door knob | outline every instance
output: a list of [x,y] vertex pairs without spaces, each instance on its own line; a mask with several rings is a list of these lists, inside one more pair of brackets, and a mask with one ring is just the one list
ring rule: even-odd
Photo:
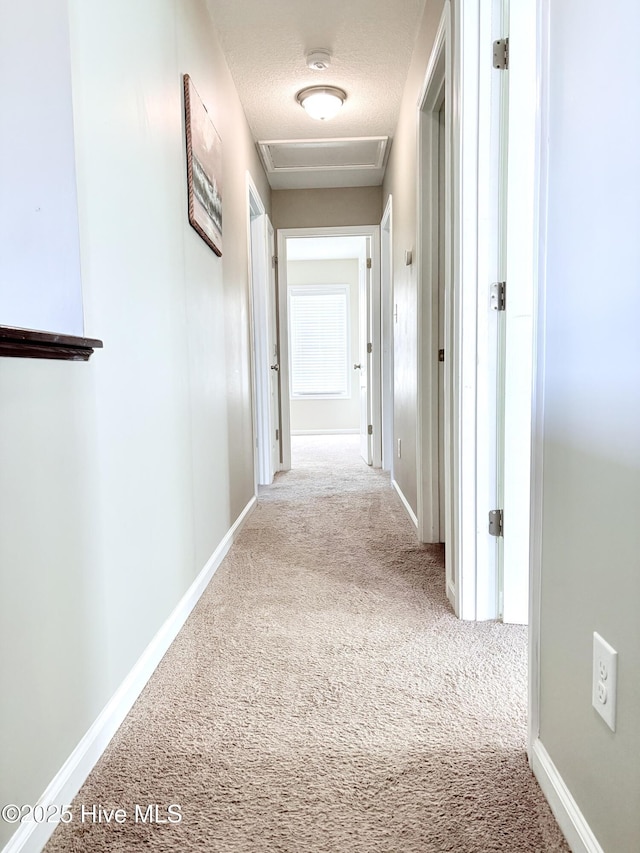
[[278,371],[280,370],[279,364],[275,363],[277,364],[271,365],[271,370]]
[[361,364],[359,363],[353,365],[354,369],[361,369]]

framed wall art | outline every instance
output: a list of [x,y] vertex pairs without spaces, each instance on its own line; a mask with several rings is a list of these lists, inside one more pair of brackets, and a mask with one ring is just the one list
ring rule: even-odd
[[188,216],[190,224],[218,257],[222,255],[222,146],[220,138],[196,89],[189,75],[185,74],[183,79],[184,85],[185,123],[187,168],[188,198]]

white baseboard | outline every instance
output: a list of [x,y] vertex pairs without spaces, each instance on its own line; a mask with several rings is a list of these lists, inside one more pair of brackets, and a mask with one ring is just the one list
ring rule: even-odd
[[[182,627],[239,533],[246,520],[257,504],[255,495],[250,501],[171,614],[151,641],[130,672],[34,806],[67,805],[71,803],[145,686],[171,644]],[[3,849],[2,853],[39,853],[56,829],[57,823],[40,823],[29,821],[22,824]]]
[[534,773],[557,821],[573,853],[603,853],[603,850],[567,786],[540,740],[536,738],[530,751],[531,757],[531,766]]
[[396,491],[409,517],[416,529],[417,532],[418,528],[418,520],[414,512],[395,479],[391,480],[392,485]]
[[446,594],[449,601],[455,613],[456,607],[456,591],[454,585],[449,581],[447,581],[446,586]]
[[323,435],[357,435],[360,433],[359,429],[329,429],[325,430],[317,429],[311,430],[291,430],[291,435],[294,436]]

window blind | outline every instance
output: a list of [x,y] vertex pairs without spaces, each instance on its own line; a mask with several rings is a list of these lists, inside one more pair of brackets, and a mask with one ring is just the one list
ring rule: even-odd
[[349,297],[347,285],[289,286],[290,378],[291,397],[346,397],[350,396],[348,363],[349,359]]

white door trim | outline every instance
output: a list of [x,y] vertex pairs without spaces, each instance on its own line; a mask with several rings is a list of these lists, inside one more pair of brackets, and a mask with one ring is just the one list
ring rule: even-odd
[[268,349],[267,323],[268,319],[267,292],[269,277],[267,242],[267,220],[265,206],[248,171],[246,177],[249,281],[250,291],[250,332],[254,467],[254,483],[257,492],[257,484],[271,484],[273,477],[271,466],[271,449],[270,402],[271,390],[269,382],[270,356]]
[[[417,500],[418,535],[422,542],[438,542],[440,538],[439,499],[439,480],[444,477],[448,505],[452,497],[450,472],[452,415],[452,359],[445,359],[445,472],[439,472],[438,447],[438,323],[439,239],[438,180],[439,114],[442,104],[446,103],[445,146],[445,334],[445,353],[453,352],[453,342],[451,338],[451,224],[452,218],[451,177],[451,5],[446,1],[435,39],[417,106],[418,146],[417,156],[418,174],[416,259],[417,263],[417,350],[418,354],[417,375],[417,443],[416,452],[418,479]],[[455,589],[455,573],[450,560],[455,553],[455,549],[447,549],[446,577],[448,595]],[[445,523],[447,543],[452,541],[452,513],[449,507]]]
[[[280,427],[281,410],[280,401],[281,392],[279,370],[279,357],[278,340],[279,336],[277,264],[276,259],[276,242],[275,231],[268,214],[265,218],[266,232],[267,295],[268,321],[273,324],[270,329],[273,335],[268,334],[269,350],[268,355],[271,386],[270,408],[271,424],[270,440],[271,444],[271,470],[273,474],[281,470]],[[274,400],[273,389],[275,381],[277,392]],[[278,371],[274,372],[273,365],[277,366]]]
[[394,480],[394,383],[393,379],[394,371],[393,359],[394,349],[393,296],[393,208],[392,195],[389,194],[380,225],[380,282],[381,330],[381,413],[382,469],[390,472],[390,478]]
[[478,537],[487,538],[487,484],[479,475],[478,461],[485,449],[478,447],[478,439],[487,431],[485,402],[479,398],[479,374],[486,366],[479,367],[479,306],[485,287],[487,245],[479,240],[486,213],[487,198],[483,188],[490,167],[480,156],[485,152],[491,112],[491,89],[488,81],[493,70],[486,60],[490,42],[487,38],[493,12],[493,0],[466,0],[454,7],[455,16],[453,53],[457,58],[453,71],[452,133],[453,137],[453,262],[451,338],[452,346],[448,356],[453,373],[452,480],[451,537],[447,545],[450,569],[447,592],[459,617],[468,620],[489,617],[478,610]]
[[380,226],[373,226],[370,231],[372,267],[370,280],[371,284],[370,298],[371,302],[372,337],[372,353],[370,365],[371,373],[370,381],[372,424],[373,428],[372,449],[372,464],[374,468],[382,468],[382,392],[381,377],[382,363],[381,308],[380,242]]
[[[499,436],[498,397],[500,385],[498,351],[500,313],[491,308],[490,295],[492,283],[504,280],[504,242],[506,211],[503,201],[503,186],[506,182],[506,153],[505,110],[506,72],[495,69],[486,56],[494,40],[504,35],[503,6],[509,0],[476,0],[477,12],[472,16],[477,20],[475,93],[467,91],[466,98],[475,101],[477,113],[473,133],[468,126],[464,144],[471,145],[478,163],[476,192],[477,201],[476,235],[464,234],[462,239],[473,245],[476,261],[475,358],[475,572],[472,580],[466,564],[462,570],[463,586],[470,586],[474,598],[466,596],[466,606],[471,612],[475,607],[475,620],[499,619],[498,582],[498,560],[502,539],[489,535],[488,512],[502,507],[498,494]],[[472,535],[469,526],[465,535]]]
[[249,299],[250,373],[251,389],[252,429],[252,448],[254,460],[254,494],[257,494],[259,479],[258,446],[258,424],[255,349],[255,337],[256,319],[254,315],[254,298],[252,252],[252,214],[258,215],[265,212],[265,208],[258,191],[249,172],[247,170],[246,177],[247,244]]
[[503,594],[502,618],[505,622],[527,624],[528,618],[531,499],[530,495],[533,363],[533,316],[537,274],[536,249],[536,194],[537,68],[536,50],[537,8],[536,0],[510,3],[509,35],[510,41],[507,195],[506,213],[507,218],[506,265],[507,301],[504,346],[504,464],[503,469],[505,534],[503,540],[502,590]]
[[[476,467],[477,455],[477,365],[478,271],[479,101],[479,36],[482,0],[467,0],[464,4],[456,4],[455,53],[459,58],[454,67],[453,89],[455,101],[452,106],[454,159],[453,164],[453,245],[454,267],[452,294],[453,349],[450,355],[454,374],[452,464],[452,539],[447,545],[451,560],[452,576],[448,580],[447,592],[459,618],[476,620],[477,545],[476,540],[478,519]],[[450,583],[456,584],[451,591]]]
[[[453,319],[454,364],[453,519],[452,564],[456,572],[455,605],[457,614],[464,619],[490,619],[498,617],[497,574],[497,549],[487,530],[488,510],[500,508],[496,503],[495,448],[498,428],[495,403],[495,313],[489,310],[490,283],[499,280],[499,227],[496,212],[496,179],[500,154],[495,138],[500,106],[499,91],[505,73],[510,75],[510,98],[529,114],[511,122],[509,143],[518,162],[518,181],[525,180],[532,188],[535,181],[530,138],[540,130],[531,114],[537,100],[533,97],[530,46],[520,52],[515,45],[535,19],[538,0],[511,4],[511,71],[495,71],[485,59],[501,17],[501,4],[491,0],[468,0],[453,7],[456,63],[453,70],[454,232]],[[512,413],[506,436],[506,464],[513,469],[512,461],[519,451],[517,437],[527,443],[531,429],[529,406],[531,344],[528,357],[520,359],[511,355],[506,384],[507,416]],[[515,183],[512,176],[508,214],[510,274],[513,279],[519,235],[529,260],[524,266],[530,296],[535,287],[532,259],[534,237],[532,223],[533,198],[515,203]],[[523,529],[528,533],[529,519],[522,520],[528,489],[519,487],[513,477],[507,485],[508,514],[505,510],[505,560],[528,560],[528,554],[514,556],[511,534]],[[520,363],[529,374],[528,382],[517,377]],[[512,125],[523,125],[519,143]],[[516,530],[512,507],[517,507],[520,519]],[[517,399],[521,384],[524,388],[524,401]],[[515,342],[512,319],[511,343]]]
[[373,467],[381,467],[382,461],[381,438],[381,411],[380,358],[381,346],[380,323],[380,226],[353,226],[277,229],[278,274],[279,290],[279,320],[280,338],[279,342],[281,387],[281,426],[282,470],[291,469],[291,424],[289,390],[289,364],[287,282],[287,259],[286,242],[288,238],[303,237],[362,236],[371,238],[372,259],[373,341],[371,384],[373,415]]
[[452,118],[452,250],[453,264],[451,294],[451,351],[446,353],[452,372],[451,484],[451,535],[447,544],[448,560],[447,593],[458,617],[468,620],[497,618],[495,540],[488,533],[488,512],[495,507],[495,467],[496,423],[495,389],[495,317],[489,308],[490,284],[496,280],[496,176],[498,158],[495,74],[490,59],[496,0],[465,0],[452,6],[453,57],[451,114]]
[[534,264],[533,353],[531,419],[532,430],[531,445],[531,481],[529,563],[529,617],[528,752],[530,764],[533,764],[533,750],[540,733],[540,647],[543,501],[544,376],[546,328],[546,274],[547,228],[549,96],[548,89],[550,62],[549,28],[550,18],[549,0],[527,0],[527,5],[535,7],[536,18],[534,31],[536,40],[535,52],[537,101],[535,136],[536,145],[534,170],[535,190],[534,224],[535,232]]

